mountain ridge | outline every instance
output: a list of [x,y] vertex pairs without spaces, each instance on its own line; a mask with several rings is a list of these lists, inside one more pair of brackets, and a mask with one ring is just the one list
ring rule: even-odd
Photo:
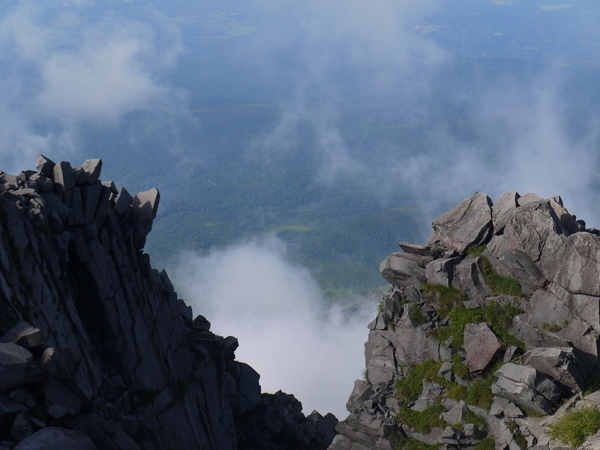
[[[338,434],[330,448],[336,450],[419,448],[469,449],[570,448],[600,448],[600,394],[598,390],[600,318],[600,232],[568,212],[559,196],[546,200],[534,194],[521,195],[511,190],[494,202],[484,193],[473,194],[433,222],[433,233],[424,246],[400,242],[401,251],[388,256],[380,265],[381,275],[392,285],[382,299],[377,316],[369,325],[369,337],[365,347],[365,379],[357,381],[346,406],[351,415],[337,425]],[[572,425],[585,421],[578,414],[597,414],[590,424]],[[590,425],[575,438],[568,434]]]
[[326,448],[333,438],[336,419],[331,413],[323,417],[317,411],[306,417],[298,400],[280,391],[274,394],[261,394],[258,373],[248,365],[234,360],[238,339],[212,334],[209,321],[204,316],[193,316],[191,308],[178,298],[166,272],[153,269],[143,248],[157,211],[160,195],[156,188],[132,196],[124,189],[99,179],[103,161],[92,159],[75,168],[63,161],[56,163],[39,154],[36,161],[37,171],[27,170],[16,176],[0,173],[0,396],[0,448],[32,449],[39,448],[197,449],[235,449]]

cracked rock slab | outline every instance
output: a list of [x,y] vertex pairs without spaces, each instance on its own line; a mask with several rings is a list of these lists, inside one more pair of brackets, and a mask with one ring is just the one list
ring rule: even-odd
[[477,246],[486,242],[492,230],[492,201],[486,194],[478,192],[464,200],[454,208],[446,212],[432,223],[434,232],[427,242],[428,246],[438,243],[449,250],[455,251],[458,253],[463,253],[469,248]]
[[552,413],[555,409],[562,396],[561,389],[548,377],[530,366],[507,363],[493,374],[497,379],[492,385],[492,393],[509,400],[520,406],[526,407],[544,414]]

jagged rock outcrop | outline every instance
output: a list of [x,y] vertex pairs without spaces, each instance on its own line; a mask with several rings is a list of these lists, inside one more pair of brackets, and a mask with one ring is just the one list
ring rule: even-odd
[[305,417],[299,401],[286,393],[261,394],[258,374],[249,366],[234,360],[238,339],[212,334],[209,321],[202,316],[192,317],[192,309],[178,298],[166,273],[154,270],[142,250],[161,198],[156,188],[131,196],[125,189],[99,180],[102,162],[95,158],[74,169],[68,162],[55,163],[40,154],[35,165],[39,171],[27,170],[15,176],[0,172],[0,448],[33,449],[275,449],[326,448],[334,437],[337,420],[330,414],[324,417],[315,412]]
[[[600,392],[592,393],[600,376],[600,235],[566,210],[560,197],[544,199],[534,194],[521,195],[513,191],[503,194],[494,204],[486,194],[476,193],[433,222],[433,233],[425,245],[400,243],[401,251],[388,257],[379,265],[382,276],[392,285],[381,301],[377,316],[369,326],[369,337],[365,347],[365,380],[358,380],[347,404],[349,417],[337,425],[338,434],[330,448],[336,450],[419,448],[424,445],[442,448],[548,449],[569,447],[549,434],[553,425],[571,412],[585,407],[600,410]],[[581,448],[596,448],[597,435],[590,438]]]

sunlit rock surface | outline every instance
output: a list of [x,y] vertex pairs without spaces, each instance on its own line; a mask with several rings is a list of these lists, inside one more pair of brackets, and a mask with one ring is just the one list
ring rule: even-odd
[[[525,449],[569,448],[565,444],[550,437],[548,428],[571,411],[583,408],[599,408],[600,392],[594,392],[600,372],[598,356],[600,328],[600,234],[567,211],[560,197],[544,199],[534,194],[521,195],[510,190],[493,203],[485,194],[475,193],[433,222],[433,233],[425,245],[401,243],[402,252],[392,254],[381,263],[380,271],[391,286],[380,303],[377,318],[369,325],[370,333],[365,348],[366,367],[364,380],[358,380],[347,404],[349,416],[337,425],[338,434],[330,448],[337,450],[420,448],[425,444],[447,449],[468,448]],[[598,448],[599,437],[595,434],[581,448]]]

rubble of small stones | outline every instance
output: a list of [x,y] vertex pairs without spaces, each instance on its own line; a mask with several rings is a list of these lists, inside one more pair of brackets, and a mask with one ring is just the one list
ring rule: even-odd
[[[567,211],[560,197],[544,199],[534,194],[522,195],[510,190],[494,202],[485,194],[477,193],[466,199],[434,221],[432,234],[425,244],[400,243],[401,251],[388,256],[380,265],[380,273],[392,285],[380,302],[377,316],[369,325],[369,337],[365,347],[365,377],[356,382],[347,404],[349,416],[337,425],[338,434],[329,449],[336,450],[420,448],[425,445],[441,449],[564,449],[570,447],[548,435],[550,427],[571,410],[581,408],[600,408],[600,392],[593,392],[600,374],[599,356],[600,332],[600,233]],[[409,397],[402,389],[415,373],[422,374],[416,385],[420,392]],[[587,439],[581,448],[600,448],[599,433]],[[437,373],[416,372],[429,364]],[[495,321],[508,311],[510,315],[500,326]],[[424,426],[415,417],[426,417],[429,423]]]
[[114,183],[100,181],[102,161],[94,158],[74,168],[67,162],[56,163],[39,154],[35,169],[15,175],[0,173],[0,450],[63,449],[290,449],[327,448],[335,436],[336,417],[315,412],[306,417],[298,400],[286,393],[262,394],[257,371],[234,359],[238,339],[212,334],[209,321],[202,316],[193,317],[191,308],[178,298],[166,273],[153,270],[143,249],[161,198],[157,188],[131,196],[125,188],[117,189]]

